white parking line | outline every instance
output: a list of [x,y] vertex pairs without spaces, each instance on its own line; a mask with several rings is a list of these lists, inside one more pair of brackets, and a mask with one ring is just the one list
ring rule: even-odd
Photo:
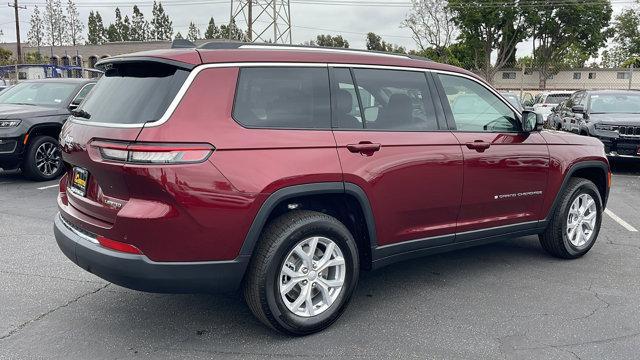
[[631,232],[638,232],[638,230],[622,219],[608,209],[605,209],[605,213],[624,228]]
[[59,184],[54,184],[52,185],[40,187],[36,188],[39,190],[43,190],[55,187],[59,186],[57,185]]

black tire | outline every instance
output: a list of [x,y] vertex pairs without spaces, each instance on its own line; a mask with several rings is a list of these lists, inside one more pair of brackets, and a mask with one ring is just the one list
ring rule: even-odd
[[[551,221],[548,225],[544,233],[538,237],[542,246],[548,253],[555,257],[566,259],[574,259],[585,255],[591,248],[594,244],[598,236],[601,224],[603,210],[601,197],[596,185],[592,182],[586,179],[576,177],[569,180],[569,182],[556,208],[551,215]],[[571,204],[580,194],[588,194],[595,200],[596,210],[596,220],[595,227],[588,241],[583,245],[578,247],[571,243],[567,234],[567,221]]]
[[[64,164],[60,155],[59,144],[57,140],[49,136],[38,136],[31,141],[25,154],[22,166],[22,170],[25,176],[30,179],[36,181],[47,181],[55,179],[61,175],[64,171]],[[36,156],[38,149],[44,144],[50,144],[54,146],[56,150],[56,155],[59,163],[56,171],[50,174],[41,171],[36,164]]]
[[[340,221],[328,215],[314,211],[298,210],[283,215],[268,224],[263,232],[252,257],[243,286],[244,297],[253,314],[262,322],[272,328],[289,335],[302,336],[323,330],[336,321],[346,308],[357,284],[359,273],[359,262],[357,247],[352,235]],[[287,308],[280,295],[278,284],[281,268],[291,250],[300,242],[314,236],[323,236],[333,241],[340,249],[345,260],[346,270],[342,289],[333,303],[323,312],[315,316],[305,317],[297,315]]]

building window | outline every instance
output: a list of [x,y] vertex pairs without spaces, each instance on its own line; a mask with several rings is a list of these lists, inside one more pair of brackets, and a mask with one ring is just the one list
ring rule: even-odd
[[617,72],[617,79],[621,80],[626,79],[630,79],[630,73],[628,72]]
[[502,75],[502,79],[505,80],[511,80],[516,79],[516,72],[503,72]]
[[554,79],[554,74],[549,74],[548,76],[547,74],[547,79],[550,80]]
[[574,72],[573,75],[573,79],[575,80],[579,80],[581,79],[581,75],[583,75],[579,72]]
[[597,73],[593,72],[590,72],[588,75],[588,79],[596,79],[596,77]]

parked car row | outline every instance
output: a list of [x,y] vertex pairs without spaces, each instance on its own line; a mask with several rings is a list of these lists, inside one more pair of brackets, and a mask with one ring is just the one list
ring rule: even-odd
[[595,137],[601,140],[605,146],[605,151],[609,157],[623,157],[640,158],[640,92],[631,90],[584,90],[575,92],[568,98],[553,108],[546,121],[548,127],[558,130],[562,130],[581,135]]

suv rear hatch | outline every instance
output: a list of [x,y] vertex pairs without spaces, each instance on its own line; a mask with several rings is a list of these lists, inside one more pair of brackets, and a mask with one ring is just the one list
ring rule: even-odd
[[[187,63],[158,58],[122,57],[105,61],[98,64],[105,72],[88,97],[65,125],[60,136],[63,159],[68,164],[68,172],[63,184],[67,191],[62,197],[62,203],[67,206],[67,211],[84,222],[100,228],[110,228],[114,221],[119,210],[123,208],[129,199],[129,191],[124,176],[126,170],[125,165],[129,155],[128,148],[137,138],[145,124],[164,119],[179,91],[184,84],[191,70],[196,64],[196,58],[189,57],[193,63]],[[199,62],[199,57],[195,50],[191,50]]]

